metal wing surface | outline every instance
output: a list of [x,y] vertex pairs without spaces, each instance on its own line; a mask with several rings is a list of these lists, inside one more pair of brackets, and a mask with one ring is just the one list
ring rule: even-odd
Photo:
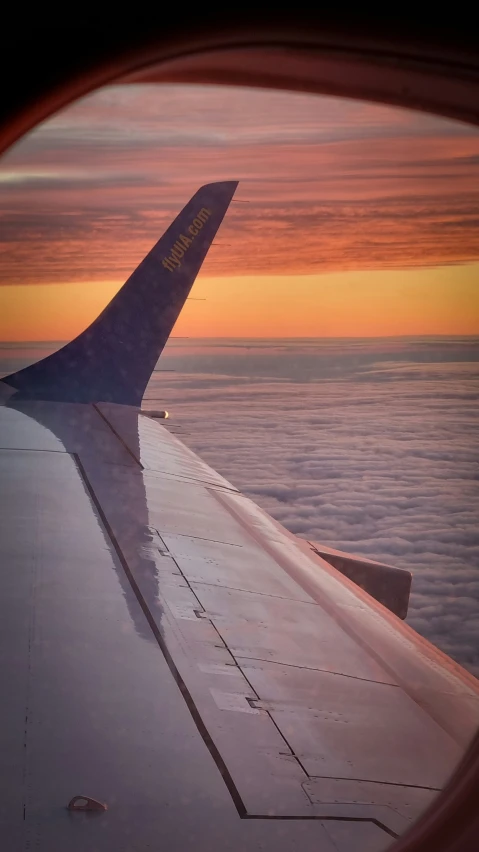
[[[445,783],[477,726],[479,711],[478,683],[317,554],[308,543],[296,539],[191,452],[161,425],[132,407],[100,403],[92,405],[31,400],[0,407],[2,505],[1,680],[3,688],[0,735],[3,760],[1,804],[8,849],[243,849],[247,846],[281,849],[383,849],[403,831]],[[67,803],[76,794],[106,802],[108,810],[92,814],[67,811]]]

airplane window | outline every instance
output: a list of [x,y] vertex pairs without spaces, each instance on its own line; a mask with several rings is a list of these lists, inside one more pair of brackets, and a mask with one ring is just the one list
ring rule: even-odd
[[[145,393],[143,409],[183,442],[215,470],[303,542],[304,549],[329,565],[367,592],[372,562],[413,573],[401,655],[410,647],[411,661],[388,664],[369,644],[370,668],[360,679],[370,682],[374,665],[388,672],[372,702],[378,707],[387,688],[405,691],[414,708],[417,743],[432,712],[432,748],[438,763],[416,778],[403,764],[388,777],[370,761],[361,769],[356,747],[346,775],[340,760],[319,756],[305,736],[288,743],[304,769],[307,805],[323,815],[329,836],[343,849],[339,821],[352,801],[374,810],[375,836],[358,833],[356,849],[385,848],[425,806],[446,781],[479,720],[479,529],[478,525],[479,257],[477,202],[479,186],[479,130],[448,120],[381,105],[287,92],[173,84],[109,86],[77,102],[30,133],[1,160],[0,375],[11,373],[55,351],[85,329],[98,315],[198,188],[210,182],[237,180],[240,184]],[[408,692],[408,684],[419,680],[413,630],[454,661],[433,653],[418,637],[418,648],[436,670],[446,665],[448,679],[460,673],[460,687],[443,688],[444,706],[439,712],[432,682],[420,694]],[[284,659],[265,643],[263,659],[282,668],[285,684],[293,669],[316,670],[306,633],[293,641],[306,654],[303,662],[285,646]],[[250,709],[271,715],[285,739],[292,718],[270,698]],[[463,695],[469,729],[456,743],[450,694]],[[360,627],[343,622],[350,604],[343,604],[341,617],[348,645],[363,641]],[[330,718],[344,711],[324,705],[315,714]],[[398,803],[391,805],[383,791],[396,784]],[[397,815],[384,827],[379,814],[389,808]],[[222,636],[233,656],[239,634],[230,640]],[[249,661],[250,684],[259,670]],[[396,616],[390,616],[388,632],[396,630]],[[355,609],[368,607],[364,593]],[[168,410],[168,422],[153,415]]]

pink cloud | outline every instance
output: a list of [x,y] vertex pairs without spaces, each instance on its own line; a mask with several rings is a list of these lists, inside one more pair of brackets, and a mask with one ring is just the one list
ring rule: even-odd
[[226,245],[211,252],[203,272],[210,275],[323,271],[433,265],[478,259],[477,192],[479,185],[479,132],[453,122],[379,106],[305,95],[190,86],[108,88],[77,104],[30,135],[1,162],[2,284],[125,278],[191,194],[204,182],[233,178],[241,180],[238,197],[250,203],[232,205],[218,242]]

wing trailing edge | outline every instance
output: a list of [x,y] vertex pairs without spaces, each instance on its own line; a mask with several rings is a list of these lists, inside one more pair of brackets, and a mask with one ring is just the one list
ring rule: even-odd
[[2,381],[16,390],[15,399],[38,399],[55,401],[90,403],[101,401],[140,406],[147,384],[186,300],[211,244],[225,215],[238,184],[235,180],[208,184],[199,189],[112,300],[94,322],[75,339],[53,354],[24,369],[4,377]]

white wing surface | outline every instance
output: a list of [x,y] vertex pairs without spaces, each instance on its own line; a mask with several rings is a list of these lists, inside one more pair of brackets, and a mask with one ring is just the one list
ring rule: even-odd
[[[287,532],[153,420],[128,406],[31,401],[0,409],[2,506],[1,558],[2,681],[4,694],[1,728],[4,826],[11,850],[195,848],[340,849],[382,849],[416,817],[443,786],[476,729],[479,719],[477,682],[299,540]],[[107,804],[106,812],[68,812],[68,801],[79,794]]]

